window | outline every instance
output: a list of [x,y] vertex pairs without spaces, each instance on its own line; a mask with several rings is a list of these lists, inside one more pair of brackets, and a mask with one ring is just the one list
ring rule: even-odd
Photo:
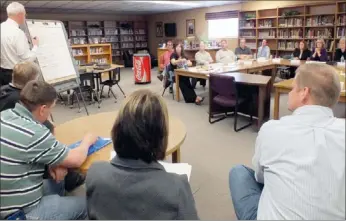
[[229,19],[224,19],[208,20],[208,37],[209,39],[222,38],[238,38],[238,18],[227,18]]

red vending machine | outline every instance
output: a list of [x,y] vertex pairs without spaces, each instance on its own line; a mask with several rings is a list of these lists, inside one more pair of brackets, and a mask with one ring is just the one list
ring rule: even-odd
[[151,83],[151,59],[149,54],[134,54],[133,57],[133,68],[134,72],[135,84],[142,84]]

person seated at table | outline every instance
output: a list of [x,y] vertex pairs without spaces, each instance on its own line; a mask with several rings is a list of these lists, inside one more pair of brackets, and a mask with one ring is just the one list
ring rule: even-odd
[[259,131],[255,146],[255,153],[253,159],[254,170],[242,165],[234,167],[230,172],[229,181],[232,198],[236,214],[239,220],[254,219],[263,220],[295,220],[299,219],[306,220],[345,220],[345,119],[334,118],[332,109],[338,101],[340,94],[340,80],[337,72],[333,67],[326,64],[309,63],[302,65],[298,68],[292,84],[293,87],[288,97],[288,109],[293,111],[293,115],[283,117],[279,120],[271,120],[264,124]]
[[169,40],[166,45],[167,50],[161,57],[160,55],[159,62],[159,68],[163,70],[158,76],[159,80],[162,81],[164,76],[165,76],[166,72],[166,68],[170,63],[170,57],[173,52],[174,52],[173,47],[173,42]]
[[227,64],[230,63],[234,63],[236,61],[236,57],[234,53],[230,50],[228,49],[228,45],[227,40],[223,39],[222,41],[221,39],[221,46],[222,48],[218,51],[216,53],[216,62],[219,63]]
[[344,63],[346,59],[346,51],[345,42],[345,38],[341,38],[339,41],[339,47],[336,49],[334,59],[335,61],[339,62],[342,60],[342,56],[343,58]]
[[316,48],[313,49],[312,52],[311,60],[316,61],[322,61],[324,62],[328,60],[327,50],[325,48],[325,44],[323,39],[318,39],[316,42]]
[[[293,52],[292,56],[294,60],[310,60],[311,55],[311,51],[309,50],[305,41],[300,41],[299,46],[299,48],[295,48],[294,52]],[[291,66],[289,67],[290,73],[290,77],[294,77],[295,76],[295,72],[297,68],[298,67]]]
[[235,50],[235,55],[236,55],[238,59],[242,60],[247,59],[251,59],[252,57],[252,53],[250,48],[246,46],[246,39],[242,38],[240,40],[240,45]]
[[311,56],[311,51],[309,50],[305,41],[300,41],[299,46],[299,48],[295,48],[294,52],[293,53],[293,59],[298,60],[308,60]]
[[166,172],[164,168],[158,161],[164,160],[168,144],[169,126],[168,112],[167,107],[161,96],[157,95],[149,90],[143,89],[134,92],[124,101],[120,108],[119,112],[112,129],[111,134],[116,155],[110,162],[101,161],[93,163],[88,171],[86,181],[88,216],[90,219],[105,220],[126,220],[194,220],[198,218],[194,200],[188,180],[186,175],[180,175]]
[[[205,50],[205,43],[202,41],[201,40],[199,47],[199,51],[195,54],[196,66],[202,66],[207,65],[213,62],[213,60],[210,54],[210,53]],[[195,88],[197,83],[197,81],[199,81],[201,86],[205,87],[206,85],[206,80],[204,79],[196,78],[192,78],[191,81],[193,88]]]
[[[182,44],[177,44],[174,49],[174,53],[171,55],[171,59],[170,64],[167,69],[167,70],[169,74],[169,79],[165,85],[170,87],[170,92],[173,92],[173,80],[175,76],[174,75],[174,70],[178,68],[187,68],[188,66],[192,66],[192,65],[191,61],[187,60],[186,55],[185,57],[184,50]],[[193,102],[198,105],[199,105],[203,102],[204,98],[197,96],[191,84],[189,77],[184,76],[180,76],[179,79],[179,86],[184,98],[185,102],[188,103],[193,103]]]
[[[67,146],[59,142],[47,128],[41,124],[46,121],[55,105],[57,98],[57,94],[54,87],[43,81],[34,80],[27,83],[20,93],[20,103],[16,104],[15,108],[1,112],[1,161],[0,192],[1,190],[0,215],[3,218],[14,215],[18,212],[23,211],[27,219],[43,219],[47,220],[52,219],[66,220],[73,219],[86,219],[87,215],[85,197],[80,197],[74,196],[64,197],[64,178],[67,173],[67,168],[79,168],[86,159],[89,147],[96,141],[97,137],[91,134],[87,134],[83,139],[79,147],[68,151]],[[42,179],[47,165],[52,179]]]
[[267,47],[267,40],[263,39],[261,45],[258,49],[257,58],[262,58],[269,59],[270,57],[270,49],[268,45]]
[[[17,103],[19,102],[20,98],[20,93],[22,89],[29,81],[34,80],[38,77],[39,73],[39,68],[35,63],[26,61],[27,62],[22,62],[17,64],[14,68],[12,74],[12,81],[10,84],[0,87],[0,112],[5,110],[14,108]],[[83,175],[78,173],[74,171],[69,171],[65,179],[65,190],[70,191],[83,184],[85,179]],[[54,125],[48,120],[42,123],[54,134]],[[49,173],[47,169],[43,177],[47,178],[49,177]]]

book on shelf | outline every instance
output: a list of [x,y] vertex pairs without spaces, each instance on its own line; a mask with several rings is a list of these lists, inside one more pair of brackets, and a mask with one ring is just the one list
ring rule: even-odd
[[276,31],[274,30],[267,30],[263,31],[260,31],[258,32],[259,38],[275,38],[276,36]]
[[330,25],[333,26],[334,24],[334,20],[335,16],[333,15],[327,15],[325,16],[324,15],[320,16],[308,17],[306,20],[306,26],[326,26]]
[[270,20],[260,20],[258,25],[260,26],[258,27],[273,27],[273,22],[270,18]]
[[346,28],[344,27],[337,27],[336,34],[337,34],[337,38],[345,37],[346,35]]
[[299,47],[299,41],[279,41],[278,44],[278,48],[281,50],[294,50],[294,49]]
[[337,21],[337,25],[342,25],[346,26],[346,15],[339,15]]
[[256,22],[252,20],[251,21],[241,20],[239,26],[242,28],[254,28],[256,26]]
[[240,36],[245,37],[256,37],[255,30],[247,30],[245,31],[241,31],[241,32]]
[[332,38],[333,36],[332,37],[333,29],[331,28],[325,28],[323,29],[307,29],[305,35],[306,38]]
[[282,29],[278,31],[278,38],[303,38],[303,29]]
[[303,19],[301,18],[283,18],[285,19],[280,19],[279,22],[279,27],[299,27],[303,26]]

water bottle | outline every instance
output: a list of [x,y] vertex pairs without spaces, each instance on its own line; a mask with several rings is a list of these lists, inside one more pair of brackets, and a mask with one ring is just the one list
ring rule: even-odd
[[342,62],[340,63],[344,63],[345,61],[344,56],[342,56],[340,61]]

